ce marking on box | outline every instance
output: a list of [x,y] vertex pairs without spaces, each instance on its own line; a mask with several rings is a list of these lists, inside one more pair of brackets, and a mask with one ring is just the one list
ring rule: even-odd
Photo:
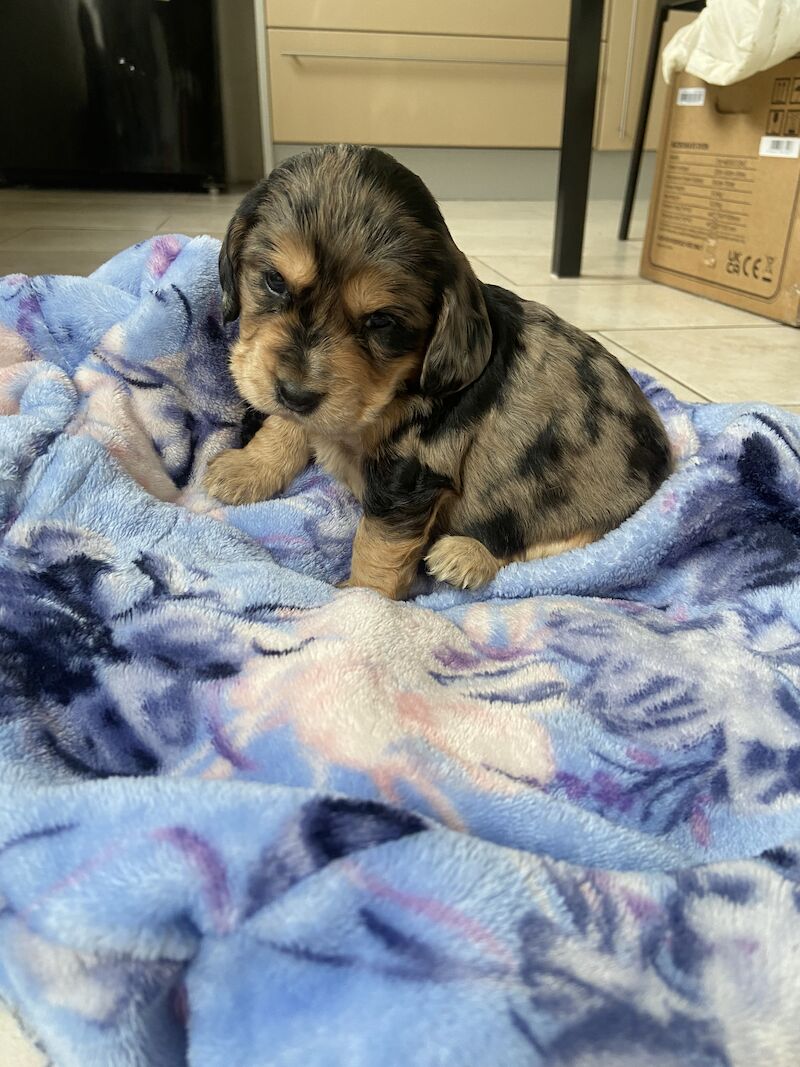
[[759,256],[745,255],[741,252],[732,249],[728,254],[728,260],[725,271],[730,274],[741,275],[746,278],[771,284],[775,256]]

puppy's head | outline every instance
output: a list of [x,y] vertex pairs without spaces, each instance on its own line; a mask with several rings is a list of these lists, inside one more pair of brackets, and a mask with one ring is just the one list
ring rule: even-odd
[[286,161],[245,197],[230,224],[219,258],[225,320],[240,318],[240,338],[231,355],[232,372],[243,397],[258,410],[299,419],[318,434],[340,436],[359,431],[375,421],[395,396],[411,388],[429,396],[458,391],[482,372],[491,352],[491,331],[480,287],[465,257],[454,244],[436,204],[421,180],[386,154],[374,149],[346,145],[314,150]]

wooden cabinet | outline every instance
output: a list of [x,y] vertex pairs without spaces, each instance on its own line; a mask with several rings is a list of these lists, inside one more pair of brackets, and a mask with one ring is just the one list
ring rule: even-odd
[[526,147],[531,144],[556,147],[561,138],[559,102],[563,94],[567,42],[557,40],[272,29],[269,34],[274,139],[280,142],[354,141],[382,145]]
[[519,37],[566,39],[568,34],[569,0],[446,0],[267,0],[267,26],[290,29],[341,30],[425,34],[456,34],[468,36]]
[[[357,142],[391,146],[554,148],[560,145],[570,0],[398,0],[266,0],[266,9],[273,140],[284,143]],[[595,142],[600,149],[629,149],[639,107],[645,61],[656,0],[606,0]],[[651,127],[657,136],[665,89],[658,78]],[[670,32],[692,17],[683,15],[670,22]]]
[[[608,23],[608,38],[604,61],[601,66],[600,94],[601,98],[595,135],[595,148],[611,150],[625,150],[631,147],[640,108],[644,75],[656,5],[656,0],[606,0]],[[645,147],[652,150],[657,147],[667,88],[663,80],[659,66],[654,87]],[[663,33],[662,47],[678,29],[692,21],[697,15],[685,12],[672,12]]]

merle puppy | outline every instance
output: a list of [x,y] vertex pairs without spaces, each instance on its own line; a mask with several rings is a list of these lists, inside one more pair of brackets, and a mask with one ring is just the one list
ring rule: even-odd
[[280,493],[313,456],[357,495],[365,511],[354,540],[350,582],[398,599],[406,596],[422,558],[434,578],[471,589],[490,581],[504,564],[546,556],[591,543],[625,520],[650,497],[671,471],[670,446],[660,419],[626,370],[597,342],[543,306],[479,281],[452,239],[434,199],[420,179],[388,155],[373,148],[343,145],[316,149],[289,159],[246,195],[231,222],[220,255],[224,317],[241,320],[239,338],[231,353],[231,372],[244,399],[269,418],[245,448],[224,452],[211,464],[205,482],[208,491],[227,503],[253,502]]

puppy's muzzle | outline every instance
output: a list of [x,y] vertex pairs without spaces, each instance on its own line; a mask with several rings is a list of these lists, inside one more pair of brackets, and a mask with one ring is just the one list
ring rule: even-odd
[[276,385],[276,397],[280,404],[288,410],[294,413],[304,415],[309,414],[320,404],[324,394],[307,389],[295,383],[284,381],[278,381]]

